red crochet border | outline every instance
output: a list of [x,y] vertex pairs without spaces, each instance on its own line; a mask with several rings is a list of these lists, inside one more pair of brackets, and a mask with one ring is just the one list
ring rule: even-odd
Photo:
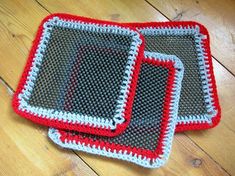
[[143,157],[147,157],[151,159],[156,159],[159,155],[163,154],[164,140],[167,134],[167,127],[171,120],[170,119],[170,103],[173,97],[172,96],[173,89],[175,78],[176,70],[174,66],[174,62],[172,61],[163,61],[155,60],[148,58],[144,58],[143,62],[157,66],[160,66],[165,67],[169,69],[169,74],[167,80],[167,85],[165,94],[163,114],[161,125],[160,134],[158,143],[157,148],[153,151],[146,149],[134,147],[126,146],[124,145],[107,142],[102,141],[98,139],[94,140],[89,138],[83,137],[80,135],[71,135],[73,134],[62,130],[58,130],[60,134],[60,138],[61,142],[66,143],[72,141],[81,142],[79,143],[84,144],[87,146],[95,146],[100,149],[104,148],[105,146],[106,150],[110,149],[112,153],[114,150],[117,154],[119,151],[127,151],[127,153],[131,153],[131,151],[133,155],[137,154],[138,155],[142,155]]
[[206,53],[208,57],[205,59],[205,63],[206,63],[208,67],[207,71],[210,75],[207,74],[208,78],[208,80],[212,80],[210,82],[212,86],[210,87],[212,90],[212,98],[213,104],[217,111],[217,114],[213,117],[212,118],[212,122],[211,124],[204,122],[205,123],[196,122],[186,123],[188,124],[178,123],[176,126],[176,132],[178,132],[190,130],[199,130],[212,128],[216,126],[220,122],[221,116],[221,108],[220,108],[215,79],[213,69],[212,58],[210,48],[210,39],[208,31],[205,26],[199,23],[192,21],[170,21],[166,22],[155,22],[135,23],[126,23],[124,24],[129,25],[135,27],[143,28],[144,27],[173,27],[185,27],[192,26],[194,27],[199,25],[200,33],[207,36],[207,38],[203,39],[204,48]]
[[18,109],[19,105],[18,95],[23,89],[26,82],[27,76],[29,72],[32,65],[33,59],[41,37],[43,30],[43,24],[52,18],[56,16],[68,20],[77,20],[86,22],[90,22],[99,24],[103,24],[116,25],[121,27],[130,29],[136,31],[136,29],[119,23],[93,19],[89,18],[76,16],[67,14],[57,13],[56,14],[52,14],[44,18],[39,27],[36,36],[35,40],[33,42],[32,47],[29,54],[28,59],[23,72],[17,88],[12,101],[12,105],[15,112],[25,118],[42,125],[53,127],[61,129],[65,129],[74,130],[87,133],[105,136],[115,136],[121,133],[125,130],[128,125],[130,121],[132,109],[132,105],[134,98],[137,81],[141,63],[144,53],[144,39],[142,35],[140,35],[142,42],[139,48],[139,51],[135,65],[135,69],[132,75],[133,77],[131,81],[129,92],[125,109],[124,116],[126,120],[123,124],[118,124],[116,130],[113,131],[109,128],[102,128],[85,125],[68,123],[68,122],[59,121],[58,119],[52,119],[40,118],[39,116],[35,115],[25,112],[23,112]]

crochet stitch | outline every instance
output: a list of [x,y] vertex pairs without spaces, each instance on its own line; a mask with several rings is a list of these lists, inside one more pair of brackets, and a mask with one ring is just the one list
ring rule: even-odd
[[49,137],[57,144],[63,147],[87,152],[109,157],[116,158],[129,161],[145,167],[154,168],[159,167],[165,163],[169,156],[172,141],[174,133],[176,119],[177,117],[179,97],[180,97],[181,82],[183,75],[184,68],[180,60],[174,56],[148,52],[145,52],[145,58],[142,63],[137,85],[136,93],[133,105],[133,111],[130,124],[123,134],[111,138],[98,136],[76,132],[59,130],[51,128],[49,130]]
[[63,14],[54,14],[45,18],[40,25],[37,35],[30,53],[29,58],[18,87],[13,99],[13,106],[15,111],[26,118],[38,123],[49,126],[64,129],[74,130],[108,136],[114,136],[121,133],[126,127],[130,121],[132,102],[133,102],[137,78],[143,54],[143,38],[138,32],[131,28],[117,23],[103,21]]
[[208,32],[204,26],[195,22],[150,22],[148,23],[129,23],[127,24],[137,28],[145,38],[146,47],[145,50],[152,52],[158,52],[176,55],[183,63],[185,68],[185,72],[182,84],[182,89],[179,107],[179,113],[177,121],[176,131],[195,130],[211,128],[217,125],[220,120],[221,112],[216,89],[216,85],[213,70],[212,61],[209,44],[209,36]]

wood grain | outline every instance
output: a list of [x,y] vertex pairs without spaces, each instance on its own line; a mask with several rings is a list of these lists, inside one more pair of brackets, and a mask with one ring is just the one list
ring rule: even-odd
[[58,1],[54,0],[50,1],[44,0],[38,0],[42,5],[52,13],[59,12],[67,13],[71,13],[76,15],[85,16],[93,18],[97,18],[105,20],[109,20],[123,22],[129,22],[138,21],[143,22],[147,20],[150,21],[166,21],[167,19],[159,13],[158,13],[150,6],[142,0],[134,0],[130,1],[120,0],[116,1],[102,0],[97,1],[97,0],[84,1],[82,0]]
[[42,8],[34,1],[29,1],[13,0],[15,1],[2,0],[0,3],[0,21],[1,19],[0,28],[1,37],[0,46],[1,50],[0,51],[0,56],[1,60],[0,65],[0,75],[6,82],[10,84],[10,86],[15,88],[19,78],[22,71],[32,42],[34,38],[34,35],[40,22],[44,16],[48,15],[48,12]]
[[216,58],[235,75],[235,22],[234,18],[235,14],[235,0],[225,0],[221,1],[211,0],[146,0],[158,9],[162,13],[170,19],[173,20],[190,20],[197,21],[205,25],[209,31],[211,38],[211,47],[213,55]]
[[7,175],[9,176],[22,175],[79,175],[96,176],[95,172],[93,171],[76,155],[73,152],[60,149],[55,147],[47,138],[47,128],[36,125],[27,120],[20,117],[14,113],[11,107],[11,101],[12,93],[1,80],[0,82],[0,102],[1,106],[0,111],[0,140],[1,138],[0,147],[0,175]]
[[187,136],[188,136],[194,141],[219,164],[232,175],[235,175],[235,169],[234,165],[235,161],[235,151],[234,153],[235,145],[235,132],[234,128],[235,122],[235,105],[234,107],[235,101],[235,78],[229,73],[220,65],[216,62],[213,63],[216,69],[215,75],[216,77],[219,94],[220,101],[222,108],[222,120],[220,124],[216,128],[209,130],[205,131],[191,132],[187,132]]
[[[76,175],[80,174],[87,175],[97,175],[72,152],[64,151],[64,152],[54,147],[47,139],[47,128],[42,128],[24,119],[18,117],[12,110],[10,103],[10,96],[7,88],[3,86],[1,81],[0,90],[0,102],[1,106],[0,111],[1,116],[0,121],[0,138],[4,141],[0,143],[0,175],[33,175],[46,175],[67,174]],[[15,88],[21,73],[33,39],[34,33],[42,18],[48,13],[33,1],[6,1],[0,1],[0,30],[1,34],[0,51],[0,76],[6,79],[9,84]]]
[[[188,132],[187,135],[183,134],[177,134],[174,141],[172,154],[169,161],[165,167],[151,170],[142,168],[126,162],[77,152],[99,175],[188,175],[228,175],[226,171],[234,175],[234,170],[233,166],[234,160],[234,131],[233,131],[235,111],[232,105],[235,104],[234,91],[234,77],[229,73],[219,64],[215,61],[214,65],[216,74],[216,79],[219,86],[219,94],[223,111],[223,117],[222,122],[216,129],[200,132]],[[48,14],[47,10],[54,12],[63,12],[102,19],[127,22],[134,21],[166,21],[167,19],[161,14],[144,1],[139,0],[133,1],[111,1],[107,0],[97,1],[81,1],[77,0],[65,1],[53,1],[39,0],[40,4],[48,10],[44,9],[35,1],[10,1],[4,0],[0,2],[0,31],[3,39],[0,42],[0,76],[15,90],[19,78],[27,58],[28,52],[35,33],[42,18]],[[76,170],[76,173],[83,172],[89,173],[83,165],[79,166],[80,159],[68,151],[62,150],[47,140],[45,130],[46,129],[33,124],[19,117],[12,112],[9,102],[11,97],[7,94],[7,90],[3,87],[1,93],[0,103],[4,99],[6,105],[0,108],[0,112],[5,112],[5,119],[13,119],[9,128],[18,128],[12,132],[16,137],[7,139],[5,136],[6,132],[1,123],[0,128],[0,135],[4,136],[4,140],[13,146],[17,146],[18,150],[0,152],[0,157],[9,155],[14,159],[22,156],[23,163],[29,162],[30,163],[24,174],[24,166],[19,163],[15,164],[10,161],[1,162],[0,167],[6,174],[9,167],[18,167],[17,171],[25,175],[32,172],[36,172],[36,167],[39,168],[37,174],[46,171],[54,174],[53,169],[59,174],[63,175],[63,171],[69,170],[64,174],[69,174]],[[50,152],[43,153],[43,149],[39,149],[46,145],[50,146]],[[27,135],[22,135],[21,130],[27,133]],[[51,170],[45,166],[49,163]],[[35,140],[31,141],[32,135]],[[27,147],[24,149],[25,142]]]

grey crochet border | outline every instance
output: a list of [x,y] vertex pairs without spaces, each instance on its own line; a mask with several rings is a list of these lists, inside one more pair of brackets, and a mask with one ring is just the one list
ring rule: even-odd
[[192,26],[187,25],[189,26],[185,27],[171,27],[173,26],[165,27],[139,27],[137,28],[140,33],[144,35],[174,35],[178,36],[183,35],[194,35],[195,39],[195,43],[197,51],[197,57],[199,64],[199,70],[202,82],[202,89],[204,93],[204,99],[207,104],[208,102],[207,106],[206,104],[207,114],[195,115],[179,116],[177,120],[177,124],[183,124],[200,123],[212,123],[212,119],[218,112],[213,104],[212,85],[212,83],[207,78],[211,75],[210,74],[207,70],[207,66],[205,62],[205,58],[208,57],[205,52],[204,46],[202,40],[206,38],[207,36],[200,33],[200,28],[198,25]]
[[[58,17],[54,17],[49,19],[44,23],[42,35],[34,57],[30,71],[27,77],[27,80],[22,91],[18,96],[19,102],[19,110],[35,115],[39,116],[41,118],[45,118],[53,120],[58,120],[64,122],[73,123],[73,124],[77,123],[83,125],[88,125],[94,127],[116,129],[117,125],[122,123],[126,120],[123,116],[123,111],[126,104],[126,99],[129,93],[128,87],[131,82],[132,78],[131,76],[133,72],[135,63],[142,40],[140,38],[140,34],[137,32],[128,28],[124,28],[119,26],[107,24],[108,25],[102,25],[97,23],[70,20],[66,20]],[[41,64],[43,57],[43,53],[44,53],[51,35],[51,31],[54,26],[83,30],[100,32],[103,33],[108,33],[119,34],[128,36],[132,36],[133,41],[132,41],[128,57],[128,60],[125,72],[126,73],[121,86],[120,95],[118,99],[118,103],[115,115],[112,120],[101,117],[93,117],[85,115],[59,111],[55,111],[54,109],[47,109],[33,106],[29,105],[27,101],[30,97],[39,71],[39,67],[37,67]]]
[[59,130],[52,128],[49,129],[48,134],[49,138],[54,142],[60,146],[66,148],[73,149],[99,155],[120,159],[132,162],[141,166],[149,168],[157,168],[161,166],[168,160],[171,149],[173,137],[174,136],[176,120],[177,120],[178,108],[180,94],[181,86],[181,82],[183,78],[184,67],[182,63],[176,56],[170,55],[166,55],[157,53],[149,52],[145,52],[145,57],[147,58],[159,60],[164,61],[173,61],[175,62],[174,66],[176,69],[174,82],[172,95],[172,99],[170,103],[170,115],[165,133],[163,139],[163,154],[159,156],[151,161],[151,159],[147,157],[142,155],[138,155],[134,153],[129,153],[125,150],[116,151],[115,149],[113,152],[108,148],[103,147],[94,145],[89,145],[91,144],[86,145],[82,143],[74,141],[69,141],[65,139],[65,142],[62,142],[60,139],[61,134],[60,134]]

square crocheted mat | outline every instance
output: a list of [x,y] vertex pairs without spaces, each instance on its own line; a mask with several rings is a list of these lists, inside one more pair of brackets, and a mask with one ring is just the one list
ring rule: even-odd
[[136,93],[133,105],[133,111],[130,124],[122,134],[114,137],[106,137],[76,132],[59,130],[51,128],[50,127],[48,135],[56,144],[63,147],[87,152],[104,156],[126,160],[142,166],[152,168],[159,167],[165,163],[168,158],[174,133],[177,116],[181,85],[181,81],[183,76],[183,66],[181,62],[177,57],[168,55],[146,52],[145,54],[145,58],[142,63],[137,85]]
[[40,26],[29,56],[28,61],[16,92],[13,99],[13,106],[15,111],[22,116],[35,122],[52,127],[63,129],[74,130],[107,136],[113,136],[122,132],[127,126],[130,120],[132,106],[138,74],[143,56],[144,45],[142,36],[136,31],[129,27],[123,26],[117,23],[96,20],[63,14],[54,14],[45,18],[42,22]]
[[176,131],[195,130],[211,128],[217,125],[220,120],[221,112],[217,94],[216,85],[213,71],[212,60],[209,43],[209,35],[207,29],[201,24],[194,22],[152,22],[148,23],[134,23],[128,24],[137,28],[142,35],[144,35],[146,45],[145,50],[151,52],[158,52],[173,55],[175,55],[183,62],[185,70],[184,76],[182,84],[182,88],[179,106],[179,110]]

